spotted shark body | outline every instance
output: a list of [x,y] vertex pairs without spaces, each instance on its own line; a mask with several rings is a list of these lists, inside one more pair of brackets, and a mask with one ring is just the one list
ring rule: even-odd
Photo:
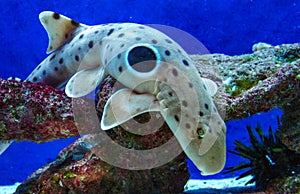
[[74,98],[81,97],[93,91],[107,75],[113,76],[125,87],[115,92],[106,103],[101,121],[101,129],[107,130],[123,123],[137,115],[151,111],[159,111],[167,123],[187,155],[204,175],[215,174],[224,168],[226,148],[225,138],[226,127],[215,106],[211,97],[216,91],[216,85],[211,81],[200,77],[198,72],[188,54],[173,40],[162,32],[148,26],[131,23],[121,23],[91,26],[82,24],[56,13],[47,11],[40,14],[40,21],[47,31],[50,42],[46,53],[51,53],[46,59],[39,64],[26,80],[33,82],[41,82],[59,88],[65,86],[66,95]]

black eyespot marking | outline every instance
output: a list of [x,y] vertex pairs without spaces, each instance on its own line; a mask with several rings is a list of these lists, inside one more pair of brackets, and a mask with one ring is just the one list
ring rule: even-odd
[[108,36],[110,36],[114,31],[113,27],[112,29],[110,29],[107,35]]
[[34,77],[33,80],[35,83],[37,81],[37,77]]
[[75,55],[75,60],[78,61],[79,61],[79,56],[77,55]]
[[166,42],[170,44],[172,44],[172,41],[168,39],[165,39]]
[[90,41],[88,44],[89,48],[93,48],[94,43],[92,42],[94,41]]
[[206,102],[205,105],[205,109],[207,109],[208,111],[209,107],[207,103]]
[[120,38],[124,36],[126,34],[122,33],[117,36]]
[[154,39],[151,41],[153,44],[157,44],[158,42],[158,41]]
[[187,101],[183,100],[182,103],[183,106],[187,107],[188,105]]
[[204,114],[201,110],[199,113],[199,117],[200,115],[201,117],[205,115]]
[[178,71],[174,68],[172,71],[172,72],[175,77],[178,76]]
[[53,54],[55,55],[52,55],[49,61],[52,61],[55,57],[57,55]]
[[188,61],[184,59],[183,61],[182,59],[182,61],[185,66],[189,66],[189,65]]
[[53,16],[53,18],[57,20],[60,19],[60,14],[56,13],[54,13]]
[[120,71],[118,72],[122,72],[123,70],[122,66],[119,66],[118,70]]
[[135,39],[136,41],[140,41],[142,39],[140,37],[136,37]]
[[79,37],[79,39],[82,39],[84,35],[85,34],[81,34]]
[[193,84],[191,83],[189,83],[189,87],[192,88],[193,88]]
[[54,70],[57,71],[58,71],[58,67],[55,67]]
[[179,119],[178,115],[175,115],[174,118],[178,123],[180,119]]
[[64,60],[62,59],[64,58],[60,58],[59,60],[59,64],[62,64]]
[[127,59],[130,66],[133,67],[136,71],[143,72],[149,72],[154,69],[157,63],[157,57],[155,53],[152,49],[145,46],[138,46],[134,48],[128,53]]
[[192,126],[188,123],[185,124],[187,125],[185,125],[187,129],[190,129],[191,127]]
[[165,55],[170,56],[170,54],[171,54],[169,50],[166,50],[165,53]]
[[120,52],[117,56],[118,60],[119,59],[121,58],[121,54]]
[[45,70],[42,72],[44,76],[45,74],[46,76],[46,71]]
[[80,25],[77,21],[71,20],[71,24],[76,27],[78,27]]
[[171,97],[174,95],[172,94],[174,93],[170,92],[167,94]]

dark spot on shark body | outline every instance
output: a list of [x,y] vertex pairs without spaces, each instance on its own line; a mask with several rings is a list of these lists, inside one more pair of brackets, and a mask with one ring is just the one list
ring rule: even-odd
[[122,66],[119,66],[118,70],[120,71],[118,72],[122,72],[123,70]]
[[71,19],[71,24],[76,27],[77,27],[81,24],[79,22],[72,20]]
[[93,48],[93,43],[94,45],[93,41],[90,41],[88,44],[89,48]]
[[183,106],[187,107],[188,105],[187,101],[183,100],[182,103]]
[[188,123],[185,124],[187,125],[185,125],[187,129],[190,129],[191,127],[192,126]]
[[189,66],[189,64],[187,60],[183,59],[182,61],[185,66]]
[[168,39],[165,39],[166,42],[170,44],[172,44],[172,41]]
[[107,36],[109,36],[114,32],[114,28],[112,28],[112,30],[111,28],[107,34]]
[[170,56],[171,54],[169,50],[166,50],[165,53],[165,55]]
[[60,14],[56,13],[53,13],[53,18],[57,20],[60,19]]
[[158,41],[154,39],[151,41],[153,44],[157,44],[158,42]]
[[64,62],[63,58],[60,58],[59,60],[59,64],[63,64],[63,60]]
[[173,75],[176,77],[178,76],[178,72],[174,67],[172,70]]
[[174,119],[178,122],[180,121],[179,117],[177,116],[179,115],[174,115]]
[[207,109],[208,111],[209,107],[207,103],[206,102],[205,105],[205,109]]
[[124,33],[120,33],[118,36],[118,38],[120,38],[124,36],[125,34]]
[[49,61],[52,61],[55,57],[57,55],[53,54],[50,58]]

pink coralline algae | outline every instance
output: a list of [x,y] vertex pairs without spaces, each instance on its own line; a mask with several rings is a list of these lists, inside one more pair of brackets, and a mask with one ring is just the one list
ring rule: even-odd
[[75,124],[73,118],[71,99],[66,96],[64,92],[42,84],[33,84],[29,82],[20,82],[13,80],[6,80],[0,79],[0,105],[1,109],[0,116],[0,140],[10,140],[25,141],[42,142],[79,135]]
[[[294,100],[299,98],[300,74],[299,43],[289,45],[271,46],[258,48],[251,54],[236,56],[228,56],[219,54],[191,56],[202,76],[214,80],[220,88],[214,98],[217,107],[223,114],[226,121],[246,117],[252,114],[267,111],[275,107],[286,108],[287,103],[300,104]],[[30,178],[20,185],[16,193],[96,193],[115,192],[128,193],[132,192],[147,193],[158,193],[183,192],[183,186],[189,177],[185,161],[186,157],[183,153],[165,165],[154,169],[135,171],[120,169],[104,162],[92,153],[86,140],[89,136],[85,136],[63,150],[56,160],[33,173]],[[22,82],[0,80],[0,140],[10,140],[43,142],[61,138],[70,137],[79,135],[77,131],[72,110],[72,100],[61,91],[45,85]],[[115,142],[130,149],[150,149],[164,143],[172,134],[165,124],[158,132],[142,137],[128,132],[121,128],[117,127],[107,133]],[[102,115],[103,106],[111,94],[114,81],[110,76],[102,84],[97,96],[99,100],[96,106],[98,110],[98,116]],[[297,132],[289,133],[297,136],[296,141],[285,141],[288,143],[299,144],[299,126]],[[135,119],[143,121],[148,115],[142,115]],[[286,134],[289,127],[280,129],[282,134]],[[299,114],[299,108],[292,113]],[[299,120],[299,117],[287,117]],[[297,150],[297,146],[288,146]],[[75,103],[86,103],[80,100]],[[85,119],[89,119],[88,115]]]

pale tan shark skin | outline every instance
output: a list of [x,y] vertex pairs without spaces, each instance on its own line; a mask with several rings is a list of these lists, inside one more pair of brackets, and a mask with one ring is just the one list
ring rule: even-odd
[[25,81],[40,82],[59,88],[66,86],[65,90],[67,95],[74,98],[82,97],[93,91],[107,75],[111,75],[126,87],[114,93],[105,106],[101,123],[102,130],[107,130],[123,123],[137,115],[150,111],[159,111],[167,123],[187,155],[204,175],[215,174],[223,169],[226,158],[226,127],[215,106],[211,97],[216,91],[216,85],[211,81],[201,77],[187,53],[172,39],[160,31],[145,25],[130,23],[121,23],[91,26],[82,24],[57,13],[46,11],[41,13],[39,19],[49,35],[49,45],[46,53],[51,53],[45,60],[40,63]]

